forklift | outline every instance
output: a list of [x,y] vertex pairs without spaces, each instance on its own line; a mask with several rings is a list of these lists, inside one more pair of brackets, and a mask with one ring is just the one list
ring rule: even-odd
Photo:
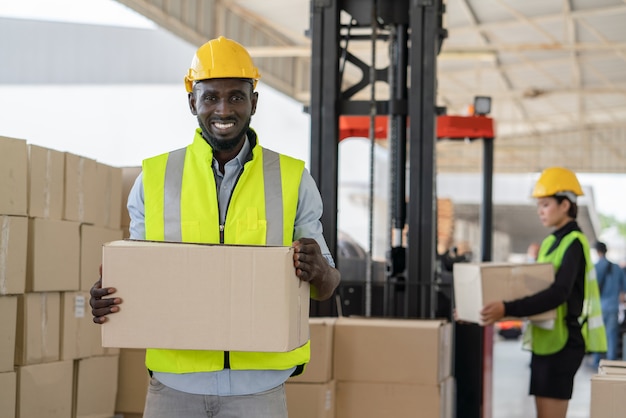
[[[436,62],[447,32],[443,25],[445,6],[443,0],[311,0],[311,24],[308,34],[312,41],[311,100],[307,110],[311,117],[311,172],[319,188],[324,204],[322,222],[328,244],[342,274],[342,282],[337,290],[338,299],[352,298],[350,315],[431,319],[443,316],[452,321],[453,298],[450,281],[444,283],[437,254],[436,207],[436,143],[438,139],[483,140],[483,204],[481,212],[481,261],[491,261],[492,232],[493,121],[484,112],[467,117],[446,115],[445,108],[436,106]],[[364,275],[350,275],[354,268],[339,256],[337,211],[338,189],[338,147],[342,135],[341,120],[363,120],[373,147],[377,131],[385,128],[390,154],[390,243],[385,263],[372,262],[370,254],[365,261]],[[491,364],[493,328],[455,322],[452,366],[457,385],[455,408],[457,418],[491,418]],[[311,301],[311,316],[338,316],[341,304],[332,299],[324,302]],[[380,69],[376,65],[377,47],[382,43],[388,46],[388,67]],[[362,71],[360,80],[345,80],[345,65],[353,65]],[[383,98],[376,88],[376,83],[388,85]],[[355,51],[363,51],[369,49],[370,63]],[[439,307],[446,298],[451,302],[446,308]],[[474,105],[485,106],[485,99]]]

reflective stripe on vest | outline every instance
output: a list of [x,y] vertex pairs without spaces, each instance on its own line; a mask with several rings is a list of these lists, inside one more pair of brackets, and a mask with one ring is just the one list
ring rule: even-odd
[[186,152],[186,147],[170,153],[167,160],[165,175],[164,194],[164,237],[166,241],[182,242],[181,220],[181,201],[182,181],[184,164]]
[[282,184],[280,166],[279,154],[270,150],[263,148],[263,167],[265,183],[265,196],[266,218],[270,227],[266,231],[266,245],[283,245],[283,200],[281,184]]

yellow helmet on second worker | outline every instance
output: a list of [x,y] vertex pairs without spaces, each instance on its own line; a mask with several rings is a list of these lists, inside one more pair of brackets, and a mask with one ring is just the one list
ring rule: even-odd
[[571,194],[575,200],[575,196],[580,196],[584,194],[580,184],[574,172],[566,168],[560,167],[552,167],[544,169],[536,183],[531,197],[538,198],[552,196],[560,194],[566,195]]
[[240,44],[233,40],[220,36],[219,38],[208,41],[197,50],[187,74],[184,79],[187,92],[191,92],[195,81],[217,78],[237,78],[252,79],[254,89],[260,76],[257,66],[256,68],[247,50]]

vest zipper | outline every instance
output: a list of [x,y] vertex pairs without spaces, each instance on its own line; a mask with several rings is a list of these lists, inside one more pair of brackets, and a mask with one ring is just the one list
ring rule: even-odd
[[[228,208],[230,204],[230,200],[237,184],[243,172],[243,166],[238,174],[238,175],[232,190],[231,191],[231,195],[227,203],[226,211],[225,215],[224,224],[220,223],[219,227],[220,237],[220,244],[225,244],[224,234],[225,224],[228,211]],[[230,369],[230,351],[224,351],[224,369]],[[220,210],[220,205],[221,203],[218,197],[218,213]],[[247,158],[251,158],[250,156]]]
[[[226,369],[230,369],[230,352],[228,351],[224,351],[224,365],[223,367],[226,371]],[[220,223],[219,227],[220,235],[220,244],[224,244],[224,225]]]

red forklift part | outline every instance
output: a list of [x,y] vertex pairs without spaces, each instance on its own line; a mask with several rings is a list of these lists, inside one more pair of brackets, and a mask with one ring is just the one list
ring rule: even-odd
[[[370,129],[370,116],[349,116],[343,115],[339,117],[339,141],[351,137],[355,137],[368,138],[370,135],[369,131]],[[375,116],[375,139],[387,139],[388,121],[388,116],[385,115]]]
[[[437,139],[470,139],[495,138],[493,119],[489,117],[480,115],[470,116],[456,116],[442,115],[437,117]],[[370,116],[355,116],[341,115],[339,118],[339,141],[351,137],[355,137],[368,138],[370,134]],[[375,139],[388,139],[388,115],[379,115],[375,117]]]
[[470,116],[456,116],[442,115],[437,117],[437,139],[466,139],[495,138],[494,134],[493,119],[482,115]]

